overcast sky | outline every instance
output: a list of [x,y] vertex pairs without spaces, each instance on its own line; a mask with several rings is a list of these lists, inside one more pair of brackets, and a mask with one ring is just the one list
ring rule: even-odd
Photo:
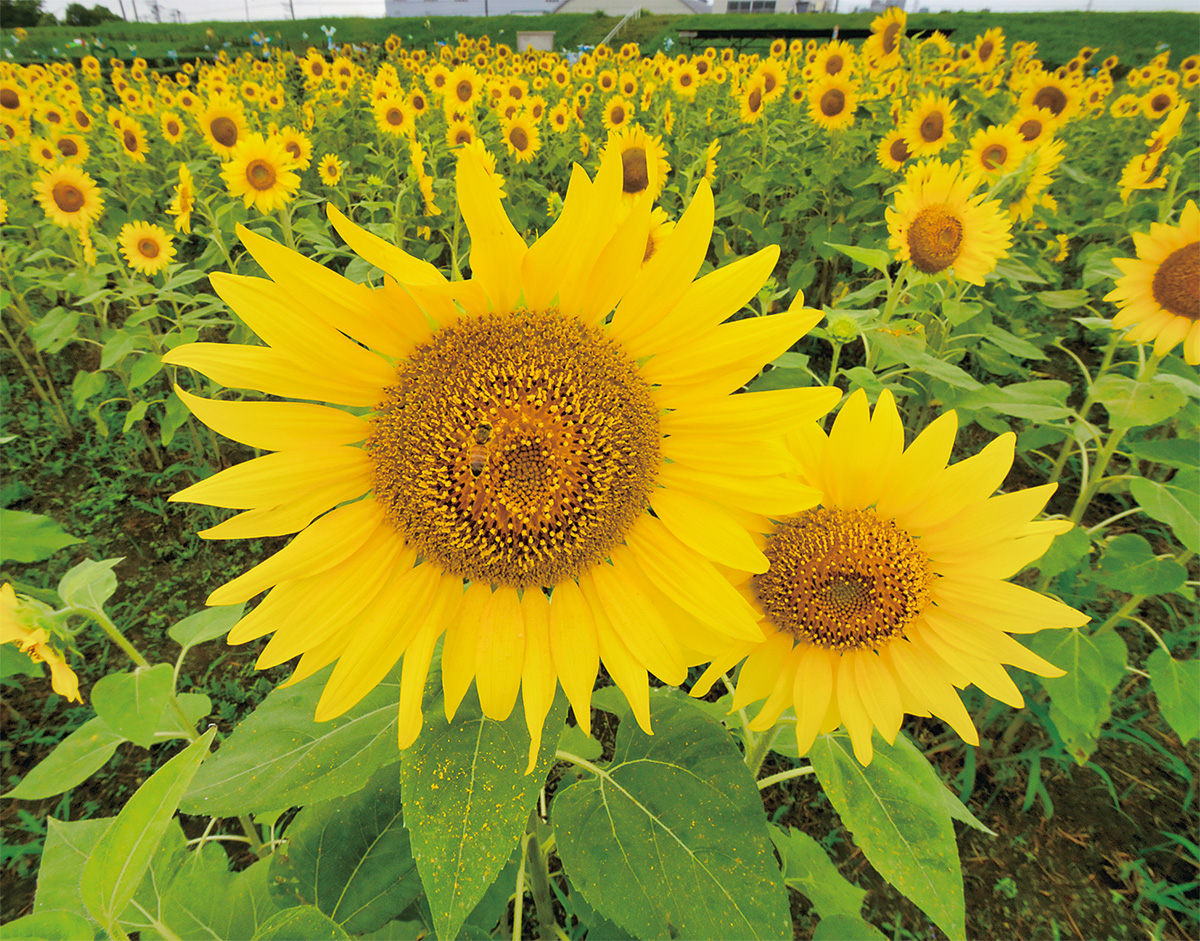
[[[996,12],[1030,12],[1056,10],[1133,11],[1174,10],[1200,12],[1200,0],[1070,0],[908,0],[907,6],[911,11],[925,6],[934,11],[949,9],[972,11],[987,9]],[[208,20],[246,20],[247,3],[252,20],[286,19],[289,15],[287,0],[159,0],[164,11],[179,9],[186,23]],[[297,18],[345,16],[384,16],[384,0],[293,0]],[[70,0],[46,0],[44,8],[61,16]],[[78,0],[89,7],[98,2],[120,13],[119,0]],[[867,0],[841,0],[841,9],[852,9],[857,5],[867,6]],[[137,3],[142,19],[148,19],[148,0],[132,0]],[[131,0],[126,0],[127,14],[132,18]]]

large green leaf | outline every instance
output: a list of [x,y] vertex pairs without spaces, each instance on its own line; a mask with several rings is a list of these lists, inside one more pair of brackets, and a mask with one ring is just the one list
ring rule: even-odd
[[132,898],[146,872],[184,792],[206,756],[216,730],[210,730],[171,759],[136,791],[94,848],[84,866],[81,881],[81,894],[88,911],[109,930]]
[[1172,416],[1186,404],[1187,399],[1184,393],[1170,383],[1159,379],[1143,382],[1116,374],[1110,373],[1099,378],[1092,385],[1090,391],[1092,397],[1108,411],[1110,426],[1130,427],[1154,425]]
[[870,765],[863,767],[854,756],[849,736],[843,732],[818,736],[808,756],[827,795],[860,848],[877,871],[918,906],[951,938],[965,937],[965,909],[962,874],[949,807],[940,793],[928,786],[928,781],[911,775],[911,759],[899,745],[888,746],[876,732],[874,757]]
[[1161,559],[1156,557],[1148,541],[1142,536],[1130,532],[1117,536],[1109,542],[1097,568],[1090,577],[1101,584],[1132,595],[1155,595],[1174,591],[1183,586],[1187,578],[1187,572],[1183,565],[1171,558]]
[[34,913],[64,910],[77,914],[91,922],[95,921],[84,905],[80,890],[81,877],[85,862],[100,839],[113,823],[112,818],[89,819],[65,822],[50,817],[47,821],[47,836],[40,863],[34,902]]
[[483,717],[474,691],[463,701],[452,723],[428,709],[423,730],[417,741],[404,752],[401,769],[403,801],[413,851],[439,939],[453,939],[513,852],[551,767],[559,731],[565,718],[567,702],[560,690],[545,721],[546,730],[534,770],[526,776],[530,741],[522,711],[516,708],[503,723]]
[[86,780],[110,759],[125,737],[114,732],[100,717],[94,717],[65,738],[10,791],[1,796],[25,800],[35,800],[59,794]]
[[337,923],[313,906],[299,906],[278,912],[259,928],[253,936],[253,941],[295,941],[300,938],[306,941],[338,941],[351,938],[349,934]]
[[1169,524],[1182,545],[1193,552],[1200,553],[1200,506],[1195,496],[1200,490],[1200,471],[1193,469],[1179,470],[1169,482],[1161,483],[1137,477],[1130,482],[1130,489],[1134,498],[1147,514],[1153,518]]
[[102,611],[104,602],[115,592],[118,583],[113,569],[123,558],[114,558],[98,562],[89,560],[80,563],[68,571],[60,581],[57,587],[58,594],[66,605],[94,611]]
[[164,896],[187,856],[186,839],[178,818],[172,818],[169,823],[132,898],[119,919],[126,932],[133,930],[142,931],[144,940],[154,936],[153,929],[162,922]]
[[591,766],[588,776],[557,792],[552,807],[559,856],[572,883],[600,913],[640,938],[778,938],[792,935],[787,898],[773,854],[759,792],[739,752],[724,727],[681,695],[655,690],[650,697],[654,736],[647,736],[630,717],[620,721],[613,760],[607,767]]
[[770,834],[780,856],[785,884],[806,896],[812,904],[813,909],[822,919],[837,915],[860,916],[866,891],[852,884],[841,875],[827,853],[815,839],[806,832],[796,829],[785,830],[771,825]]
[[353,935],[375,930],[402,913],[423,891],[402,816],[400,771],[390,765],[378,771],[362,790],[346,797],[306,806],[287,828],[287,853],[272,856],[272,883],[295,896],[300,903],[313,904]]
[[150,667],[140,667],[129,673],[109,673],[95,683],[91,693],[92,703],[101,719],[117,734],[146,749],[155,743],[155,734],[172,695],[174,680],[174,669],[168,664],[158,664]]
[[835,915],[822,918],[813,933],[813,941],[887,941],[887,937],[880,930],[870,923],[860,918],[846,915]]
[[5,924],[3,934],[6,941],[78,941],[92,938],[94,934],[92,925],[85,919],[74,912],[62,911],[49,911],[30,915]]
[[1162,715],[1184,744],[1200,735],[1200,660],[1195,658],[1185,661],[1175,660],[1163,648],[1158,648],[1148,657],[1146,669]]
[[30,563],[47,560],[64,547],[81,542],[81,540],[65,532],[59,524],[49,517],[21,511],[0,509],[0,530],[4,535],[0,552],[0,561],[9,560],[19,563]]
[[397,669],[345,714],[327,722],[315,722],[315,708],[332,668],[328,668],[291,687],[274,689],[251,715],[244,719],[197,775],[181,806],[186,812],[222,816],[273,811],[347,795],[361,789],[375,769],[399,760],[397,733],[399,690],[399,673]]
[[1039,632],[1031,637],[1027,645],[1038,654],[1066,671],[1066,676],[1040,679],[1051,698],[1050,717],[1076,762],[1083,765],[1096,747],[1100,730],[1110,717],[1112,691],[1124,675],[1128,651],[1122,638],[1114,630],[1092,636],[1079,629],[1057,629]]

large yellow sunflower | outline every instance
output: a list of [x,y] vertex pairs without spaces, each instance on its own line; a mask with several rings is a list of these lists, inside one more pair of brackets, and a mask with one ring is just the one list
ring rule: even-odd
[[845,77],[832,75],[820,79],[812,84],[808,97],[808,112],[814,123],[828,130],[839,130],[853,125],[857,104],[857,87]]
[[619,153],[623,170],[622,190],[627,201],[647,195],[652,202],[658,199],[670,169],[661,138],[649,136],[639,125],[633,125],[616,132],[610,132],[605,151],[614,147]]
[[820,46],[813,62],[813,69],[817,76],[845,76],[853,72],[855,65],[855,53],[852,45],[844,40],[834,40]]
[[1132,342],[1154,342],[1155,355],[1165,355],[1182,341],[1185,360],[1189,365],[1200,365],[1200,211],[1194,201],[1189,200],[1182,212],[1179,227],[1155,223],[1151,225],[1149,234],[1135,232],[1133,236],[1138,258],[1118,258],[1113,261],[1124,274],[1104,300],[1114,302],[1120,309],[1112,324],[1117,328],[1130,327],[1126,338]]
[[886,70],[899,65],[901,61],[901,46],[906,34],[907,16],[901,6],[891,6],[883,13],[875,18],[870,25],[872,33],[863,44],[862,55],[869,60],[877,70]]
[[300,178],[294,171],[294,163],[279,137],[274,135],[265,139],[261,134],[247,134],[235,147],[221,172],[229,193],[233,198],[242,197],[247,208],[253,205],[264,214],[284,205],[293,198],[299,186]]
[[776,435],[797,420],[825,413],[839,394],[819,388],[730,395],[821,319],[798,300],[786,314],[724,322],[753,297],[777,261],[777,247],[765,249],[692,283],[712,239],[712,191],[703,182],[675,229],[643,267],[651,214],[650,201],[623,204],[620,154],[610,150],[593,181],[576,166],[560,218],[530,247],[506,218],[496,184],[474,146],[466,146],[458,158],[457,201],[471,237],[469,280],[447,281],[435,268],[364,231],[331,206],[332,223],[353,250],[388,274],[381,289],[360,285],[243,228],[241,239],[272,280],[213,274],[214,288],[269,346],[192,343],[170,350],[164,361],[197,369],[218,383],[270,395],[372,410],[365,417],[331,406],[284,402],[226,402],[179,394],[200,419],[226,435],[273,453],[219,473],[172,498],[247,510],[202,534],[213,539],[298,534],[286,548],[209,595],[210,604],[236,604],[272,591],[229,635],[238,644],[275,632],[258,665],[279,664],[301,654],[294,681],[337,661],[316,713],[321,720],[341,714],[378,683],[402,655],[399,744],[411,744],[421,727],[421,695],[434,645],[444,632],[442,675],[447,715],[453,715],[474,679],[485,715],[507,718],[520,691],[535,753],[558,678],[583,728],[600,662],[627,696],[642,727],[649,726],[647,670],[671,684],[732,640],[758,638],[755,614],[717,567],[764,572],[768,563],[742,523],[811,507],[814,491],[786,475],[794,464]]
[[118,244],[129,265],[135,270],[147,275],[153,275],[165,269],[174,258],[176,253],[170,235],[159,226],[143,222],[130,222],[123,226],[118,236]]
[[798,429],[791,439],[805,478],[822,490],[821,506],[775,522],[766,538],[769,571],[742,579],[741,589],[762,616],[760,641],[735,644],[713,662],[692,692],[702,696],[716,679],[745,657],[732,705],[736,710],[766,698],[750,729],[770,729],[786,708],[795,708],[798,751],[806,753],[817,735],[845,725],[860,763],[871,763],[873,729],[891,744],[906,714],[939,716],[965,740],[978,745],[977,732],[955,689],[972,685],[1017,708],[1024,700],[1002,665],[1011,664],[1043,676],[1060,676],[1063,672],[1013,640],[1009,634],[1083,625],[1089,618],[1061,603],[1005,580],[1045,553],[1055,535],[1069,529],[1067,521],[1033,521],[1055,489],[1054,484],[993,496],[1012,465],[1015,435],[1006,433],[972,457],[947,467],[957,428],[955,412],[944,413],[904,450],[904,429],[890,392],[883,392],[871,416],[865,392],[857,390],[842,408],[828,437],[814,422]]
[[39,202],[50,221],[59,226],[73,228],[86,228],[98,218],[103,207],[103,199],[96,184],[87,173],[70,164],[64,164],[41,174],[39,180],[32,185]]
[[910,261],[921,273],[932,274],[953,268],[954,277],[981,286],[985,276],[1007,252],[1011,243],[1010,223],[999,202],[974,193],[979,181],[978,175],[962,172],[960,164],[943,165],[937,162],[922,162],[911,168],[896,195],[894,208],[887,208],[886,215],[892,246],[899,259]]

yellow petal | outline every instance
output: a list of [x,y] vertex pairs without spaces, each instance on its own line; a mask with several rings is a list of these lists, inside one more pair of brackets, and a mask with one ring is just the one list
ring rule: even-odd
[[491,601],[491,589],[486,583],[474,582],[465,591],[457,612],[447,627],[442,658],[442,671],[445,713],[448,721],[452,720],[475,675],[477,641],[484,608]]
[[656,515],[679,540],[706,558],[731,567],[754,573],[766,572],[768,565],[766,558],[743,529],[731,520],[718,505],[682,491],[660,488],[651,493],[651,504]]
[[865,649],[859,651],[854,659],[855,677],[859,695],[870,718],[888,744],[893,744],[904,717],[904,712],[899,692],[895,683],[888,671],[882,666],[878,657],[874,651]]
[[363,441],[371,431],[369,423],[342,410],[302,403],[220,401],[194,396],[176,385],[175,392],[194,415],[206,425],[226,437],[255,448],[276,451],[291,448],[348,445]]
[[473,277],[482,283],[495,310],[506,311],[514,309],[522,288],[521,273],[526,246],[505,213],[495,185],[477,156],[465,148],[460,154],[457,167],[457,189],[458,203],[471,237],[469,261]]
[[919,622],[909,628],[915,642],[922,644],[959,672],[985,693],[1015,708],[1024,706],[1024,698],[1000,663],[969,655],[946,641],[926,624]]
[[830,651],[814,645],[799,645],[802,649],[794,674],[793,703],[797,720],[795,732],[800,755],[807,754],[817,735],[828,711],[833,691],[833,671],[837,656]]
[[849,656],[842,656],[838,663],[836,673],[836,703],[841,720],[850,736],[855,757],[864,766],[870,765],[873,756],[872,735],[874,724],[865,707],[859,694],[855,677],[854,658]]
[[914,507],[898,522],[912,535],[921,535],[927,529],[955,516],[970,504],[981,501],[992,495],[1003,481],[1012,465],[1016,438],[1014,434],[1006,433],[993,440],[978,454],[948,467],[931,482],[931,492],[936,494],[936,499],[927,499]]
[[245,511],[213,527],[200,531],[196,534],[205,539],[239,539],[286,535],[298,532],[327,510],[360,497],[370,489],[373,483],[373,469],[367,462],[361,469],[361,473],[326,483],[279,504]]
[[[598,221],[592,218],[598,208],[592,194],[592,183],[581,166],[573,164],[562,210],[554,223],[528,250],[523,258],[521,275],[525,288],[527,305],[534,310],[542,310],[550,308],[569,279],[569,268],[578,267],[579,259],[574,256],[588,240],[588,229]],[[575,310],[563,310],[572,314]]]
[[526,649],[521,681],[521,689],[524,714],[531,741],[526,774],[531,773],[535,767],[541,744],[544,722],[553,701],[557,682],[550,646],[549,630],[550,604],[541,590],[526,590],[521,601],[526,631]]
[[934,606],[924,613],[923,618],[926,624],[948,642],[979,659],[991,659],[1047,677],[1063,676],[1065,672],[1017,642],[1006,634],[983,623],[956,616]]
[[579,585],[589,603],[603,609],[609,623],[633,656],[651,673],[670,685],[679,685],[687,678],[687,669],[682,651],[653,602],[631,555],[614,551],[613,565],[598,564],[579,579]]
[[602,611],[594,611],[599,652],[607,672],[625,696],[639,725],[646,734],[653,734],[650,721],[648,677],[646,671],[620,640]]
[[691,468],[714,473],[750,477],[764,477],[785,473],[795,469],[794,461],[780,438],[757,441],[741,441],[736,444],[708,439],[696,434],[685,434],[665,438],[662,443],[663,458]]
[[1057,484],[1048,484],[996,496],[969,506],[956,516],[935,527],[931,527],[922,534],[921,545],[935,561],[944,558],[953,558],[962,554],[985,550],[997,544],[1016,538],[1027,523],[1040,512],[1057,488]]
[[876,506],[877,511],[882,517],[894,519],[901,518],[920,502],[928,499],[932,481],[946,467],[957,432],[957,415],[953,410],[941,415],[927,426],[900,457],[891,476],[883,482]]
[[517,590],[511,587],[501,586],[492,592],[481,613],[475,653],[475,675],[480,704],[486,717],[500,721],[507,719],[513,709],[520,686],[526,646],[524,618]]
[[290,497],[298,497],[315,490],[352,480],[360,480],[365,472],[370,473],[370,458],[362,449],[351,447],[314,447],[276,452],[235,465],[172,495],[169,502],[187,502],[237,509],[277,506]]
[[590,702],[599,667],[599,649],[594,617],[578,585],[573,582],[566,582],[555,587],[550,600],[549,613],[549,644],[555,668],[575,715],[576,721],[585,734],[590,734]]
[[398,728],[399,748],[404,749],[416,740],[423,722],[422,703],[427,675],[437,641],[455,615],[463,597],[461,579],[443,576],[435,594],[429,617],[413,639],[405,653],[402,665]]
[[447,282],[443,274],[432,264],[417,258],[355,224],[330,201],[326,206],[329,219],[338,233],[354,252],[378,268],[386,272],[402,284],[423,285],[438,285]]
[[591,270],[576,280],[571,280],[560,286],[560,302],[564,311],[578,310],[577,316],[586,324],[595,325],[601,324],[628,290],[641,270],[649,232],[651,207],[648,201],[639,201],[600,252]]
[[793,647],[793,641],[789,635],[781,631],[776,631],[765,638],[747,657],[738,677],[732,705],[736,711],[769,696],[778,684],[788,657]]
[[906,687],[920,696],[923,703],[930,712],[947,722],[964,741],[972,745],[979,745],[978,733],[968,713],[950,682],[939,674],[927,655],[904,639],[889,644],[882,654],[891,664],[902,678]]
[[732,395],[716,399],[712,403],[668,412],[661,420],[663,433],[669,435],[689,433],[700,436],[736,440],[758,440],[767,435],[782,435],[798,424],[822,418],[841,398],[840,390],[830,387],[811,387]]
[[764,477],[738,478],[728,475],[699,470],[679,464],[664,464],[657,481],[665,488],[684,490],[692,494],[749,511],[775,517],[797,513],[820,502],[821,492],[796,479],[779,475]]
[[931,593],[935,602],[957,613],[980,612],[994,628],[1010,633],[1031,633],[1054,627],[1081,627],[1090,620],[1088,616],[1054,599],[1027,588],[994,578],[975,576],[958,576],[953,579],[939,579],[933,586]]

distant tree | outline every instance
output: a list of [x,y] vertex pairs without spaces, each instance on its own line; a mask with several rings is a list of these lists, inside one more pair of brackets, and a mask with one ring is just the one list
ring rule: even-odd
[[6,29],[37,26],[43,15],[42,0],[0,0],[0,26]]
[[98,4],[89,9],[78,3],[71,3],[66,7],[64,23],[68,25],[79,26],[93,26],[112,21],[122,19],[106,7]]

